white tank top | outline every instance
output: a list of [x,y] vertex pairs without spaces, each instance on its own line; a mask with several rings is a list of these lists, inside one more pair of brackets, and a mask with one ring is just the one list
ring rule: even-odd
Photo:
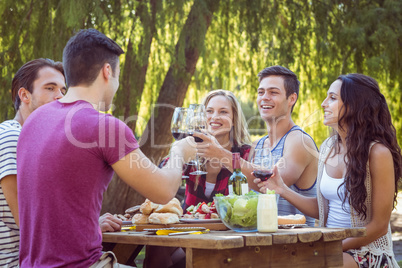
[[210,198],[212,191],[214,190],[215,184],[213,183],[206,182],[205,187],[205,196],[208,198]]
[[327,174],[326,169],[324,164],[324,169],[320,186],[320,190],[322,194],[329,202],[329,206],[328,217],[326,227],[332,228],[347,227],[351,227],[350,216],[350,207],[347,201],[343,206],[342,202],[344,198],[345,189],[343,184],[339,191],[340,196],[338,196],[338,187],[344,182],[344,178],[339,179],[331,177]]

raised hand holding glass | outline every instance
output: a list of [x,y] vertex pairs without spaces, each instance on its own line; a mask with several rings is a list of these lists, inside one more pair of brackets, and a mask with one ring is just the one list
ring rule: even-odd
[[259,149],[255,149],[254,152],[252,159],[252,163],[254,167],[254,171],[253,172],[255,177],[256,177],[262,180],[260,181],[265,181],[269,179],[272,176],[273,172],[273,164],[274,166],[272,154],[270,148],[261,148]]

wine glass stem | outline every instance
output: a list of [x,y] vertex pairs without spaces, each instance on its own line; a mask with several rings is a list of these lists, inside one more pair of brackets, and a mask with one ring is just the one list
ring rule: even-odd
[[197,153],[196,155],[196,159],[197,171],[200,171],[201,169],[201,167],[199,157]]

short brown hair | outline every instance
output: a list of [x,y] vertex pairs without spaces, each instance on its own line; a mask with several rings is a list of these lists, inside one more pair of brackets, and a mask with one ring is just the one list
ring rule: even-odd
[[116,76],[116,69],[119,62],[119,55],[123,54],[124,52],[116,42],[97,30],[93,29],[82,29],[68,41],[63,51],[63,62],[66,75],[66,79],[68,87],[80,86],[90,86],[96,79],[105,62],[111,65],[113,78]]
[[12,99],[14,106],[15,110],[18,111],[21,101],[19,97],[18,92],[20,88],[26,88],[31,94],[33,91],[33,85],[34,81],[38,78],[38,74],[39,70],[45,67],[50,67],[55,69],[60,72],[64,75],[64,71],[63,66],[61,62],[56,62],[50,59],[40,58],[28,62],[21,67],[16,73],[13,79],[12,84]]
[[[296,74],[290,70],[282,66],[277,65],[275,66],[268,67],[259,72],[258,76],[259,78],[259,82],[261,82],[265,77],[272,76],[279,76],[283,78],[284,80],[284,85],[286,92],[286,97],[288,98],[291,94],[296,93],[298,99],[299,93],[299,87],[300,83],[298,79]],[[292,112],[294,106],[296,102],[295,103],[292,107]]]

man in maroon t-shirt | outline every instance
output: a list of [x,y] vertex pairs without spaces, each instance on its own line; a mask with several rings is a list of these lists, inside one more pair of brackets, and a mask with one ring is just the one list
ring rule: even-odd
[[96,30],[80,30],[67,44],[63,52],[63,65],[69,90],[62,99],[38,108],[25,123],[17,147],[18,196],[21,230],[20,267],[92,267],[106,260],[118,267],[113,253],[102,253],[101,234],[98,220],[103,196],[114,172],[125,182],[141,194],[156,203],[166,203],[173,198],[181,182],[181,169],[184,163],[195,157],[196,147],[193,137],[189,137],[173,144],[170,154],[170,161],[162,170],[155,166],[141,151],[131,130],[126,124],[110,115],[100,112],[109,110],[114,96],[119,85],[119,56],[124,52],[115,42]]

